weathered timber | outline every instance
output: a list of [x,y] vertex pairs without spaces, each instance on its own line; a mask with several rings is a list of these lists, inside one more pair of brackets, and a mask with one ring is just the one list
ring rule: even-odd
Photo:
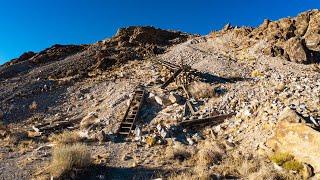
[[186,101],[186,105],[187,103],[188,108],[190,111],[192,115],[196,115],[196,112],[190,101]]
[[190,120],[183,121],[179,123],[180,126],[186,128],[191,128],[202,127],[210,125],[216,125],[221,123],[226,119],[231,117],[235,114],[233,112],[232,114],[222,115],[215,116],[206,118]]
[[172,81],[173,83],[173,81],[182,71],[181,67],[180,69],[176,70],[172,76],[160,87],[163,89],[168,86]]

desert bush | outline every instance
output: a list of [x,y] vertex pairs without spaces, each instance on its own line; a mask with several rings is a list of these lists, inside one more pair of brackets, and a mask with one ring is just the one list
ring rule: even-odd
[[195,180],[199,179],[198,177],[190,172],[183,172],[181,173],[172,173],[168,178],[168,180],[184,180],[188,179],[191,180]]
[[54,177],[64,177],[68,175],[68,173],[72,172],[72,170],[79,169],[83,169],[91,165],[92,162],[91,157],[90,151],[88,150],[87,146],[83,144],[77,143],[78,144],[68,145],[64,145],[56,146],[53,151],[52,159],[51,163],[49,167],[49,173]]
[[198,159],[197,164],[197,165],[202,166],[209,166],[217,163],[222,160],[222,157],[224,153],[224,151],[223,147],[220,146],[214,142],[205,142],[204,144],[199,147],[201,147],[197,154]]
[[172,146],[168,146],[166,150],[166,158],[169,159],[179,160],[181,162],[188,159],[192,156],[192,153],[188,150],[187,149],[187,148],[182,145],[176,145]]

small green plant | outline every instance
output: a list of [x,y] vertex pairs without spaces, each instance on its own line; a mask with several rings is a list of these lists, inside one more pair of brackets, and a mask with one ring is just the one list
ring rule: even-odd
[[276,153],[270,157],[270,160],[280,166],[281,166],[286,162],[294,159],[294,156],[288,153]]
[[300,172],[303,168],[303,164],[300,162],[294,159],[294,156],[288,153],[277,153],[270,157],[271,161],[282,167],[287,170],[290,171],[290,170]]
[[303,168],[303,167],[302,163],[299,162],[295,160],[292,160],[288,161],[283,164],[283,168],[287,170],[290,170],[300,172]]

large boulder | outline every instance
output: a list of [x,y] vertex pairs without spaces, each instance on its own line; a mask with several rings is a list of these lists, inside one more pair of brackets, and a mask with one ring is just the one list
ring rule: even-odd
[[300,14],[296,17],[296,21],[295,23],[296,27],[295,34],[299,36],[303,36],[306,32],[308,28],[310,19],[310,15],[309,12],[305,12]]
[[313,11],[311,15],[310,14],[310,19],[308,28],[304,36],[307,48],[313,51],[320,51],[320,11]]
[[296,37],[292,37],[294,38],[291,38],[287,41],[285,43],[284,48],[287,53],[288,54],[291,61],[299,63],[307,63],[308,61],[307,53],[307,49],[304,47],[303,42],[300,38]]
[[267,141],[267,145],[276,152],[280,152],[289,153],[295,156],[295,158],[301,162],[309,164],[314,168],[314,172],[320,172],[320,132],[317,131],[306,125],[302,123],[298,123],[300,117],[293,111],[287,109],[282,112],[279,118],[280,122],[276,125],[275,132],[273,137]]

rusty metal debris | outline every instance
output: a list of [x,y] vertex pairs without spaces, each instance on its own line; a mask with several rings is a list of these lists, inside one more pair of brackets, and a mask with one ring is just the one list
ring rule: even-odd
[[141,107],[143,103],[145,94],[146,91],[140,87],[138,87],[135,91],[133,96],[127,109],[120,125],[119,130],[118,128],[117,134],[122,136],[127,137],[134,128],[135,124],[136,120],[137,121]]

